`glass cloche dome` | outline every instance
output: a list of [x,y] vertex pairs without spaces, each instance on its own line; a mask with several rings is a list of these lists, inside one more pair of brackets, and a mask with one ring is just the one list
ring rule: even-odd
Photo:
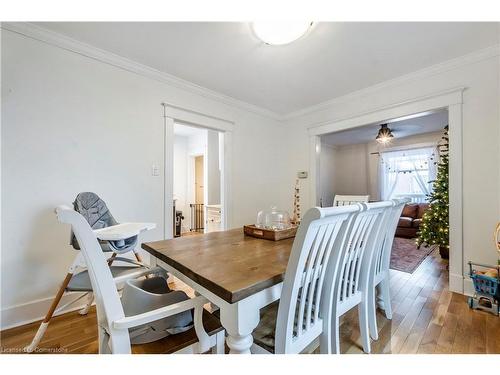
[[270,210],[263,210],[259,212],[257,216],[256,227],[263,229],[278,230],[288,229],[292,226],[289,214],[285,211],[280,211],[273,205]]

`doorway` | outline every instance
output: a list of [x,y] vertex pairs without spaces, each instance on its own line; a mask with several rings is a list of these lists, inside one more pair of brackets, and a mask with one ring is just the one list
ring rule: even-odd
[[[164,204],[163,239],[170,239],[174,237],[174,226],[175,218],[172,214],[174,207],[174,170],[174,142],[175,138],[174,131],[175,123],[187,125],[192,127],[210,130],[215,130],[221,147],[219,147],[220,181],[220,194],[219,198],[220,204],[218,208],[220,212],[220,227],[224,230],[230,228],[232,216],[231,194],[232,168],[232,146],[233,132],[235,124],[230,120],[199,112],[195,110],[168,103],[161,103],[163,114],[164,138]],[[207,162],[205,158],[204,162],[205,166]]]
[[449,201],[454,203],[449,205],[449,233],[450,245],[449,274],[449,290],[460,293],[468,292],[472,290],[472,284],[465,272],[463,249],[463,237],[462,192],[463,188],[462,177],[462,156],[463,152],[462,137],[462,119],[463,87],[447,91],[386,106],[341,120],[313,125],[308,129],[310,140],[309,144],[310,166],[310,205],[319,205],[321,196],[320,187],[320,170],[321,136],[329,133],[358,128],[368,124],[385,122],[389,119],[410,117],[428,111],[447,110],[450,130],[449,137],[449,179],[450,183],[449,190]]
[[178,237],[218,231],[223,230],[224,215],[222,210],[224,193],[223,169],[224,143],[224,134],[219,131],[181,122],[174,121],[173,132],[173,207],[175,220],[173,230],[173,237]]
[[428,256],[432,256],[441,243],[440,253],[443,265],[447,264],[448,254],[448,199],[447,166],[445,162],[447,154],[448,113],[446,109],[415,114],[412,118],[392,119],[351,129],[320,135],[321,143],[319,176],[320,186],[320,204],[324,207],[332,206],[336,195],[368,197],[369,201],[386,201],[394,199],[407,199],[408,201],[397,224],[390,262],[390,269],[413,274]]
[[[448,113],[446,109],[417,114],[410,119],[392,119],[384,121],[384,124],[376,123],[355,128],[321,135],[320,165],[319,174],[319,204],[324,207],[332,206],[335,195],[368,195],[371,201],[385,200],[406,197],[415,203],[424,203],[427,195],[431,193],[433,187],[430,181],[435,180],[439,150],[444,134],[444,130],[448,123]],[[391,136],[381,141],[376,139],[382,125],[389,129]],[[352,173],[354,169],[358,173]]]

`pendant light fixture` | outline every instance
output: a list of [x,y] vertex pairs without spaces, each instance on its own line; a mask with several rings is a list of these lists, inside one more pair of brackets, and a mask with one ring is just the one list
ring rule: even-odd
[[385,144],[389,142],[394,136],[390,128],[388,128],[387,124],[382,124],[380,129],[376,137],[376,141],[382,144]]

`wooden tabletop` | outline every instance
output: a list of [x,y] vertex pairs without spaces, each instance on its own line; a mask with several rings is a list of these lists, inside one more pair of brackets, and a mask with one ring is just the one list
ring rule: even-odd
[[293,242],[293,238],[277,241],[273,241],[255,238],[244,235],[243,228],[194,236],[189,236],[155,242],[143,243],[142,248],[157,258],[173,267],[194,281],[228,302],[233,303],[238,301],[269,287],[282,282]]

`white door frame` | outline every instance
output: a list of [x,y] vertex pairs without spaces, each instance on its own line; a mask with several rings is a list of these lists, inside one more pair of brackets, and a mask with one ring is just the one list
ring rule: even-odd
[[164,140],[164,193],[163,197],[164,203],[164,239],[169,239],[173,238],[173,199],[166,199],[173,196],[174,162],[174,123],[177,122],[196,127],[215,130],[223,133],[224,144],[223,149],[224,155],[221,167],[221,187],[222,225],[223,231],[230,228],[232,208],[231,203],[231,192],[230,188],[231,176],[232,134],[234,126],[234,122],[209,115],[168,103],[160,103],[163,107],[164,127],[165,127]]
[[450,235],[449,290],[464,294],[465,284],[463,249],[463,217],[462,213],[463,203],[463,183],[462,178],[463,154],[462,131],[463,122],[462,115],[464,86],[431,95],[416,98],[388,106],[380,107],[368,112],[361,113],[349,118],[313,125],[308,128],[310,156],[310,203],[318,206],[319,172],[321,145],[320,136],[329,133],[357,127],[372,123],[379,122],[423,112],[447,108],[449,117],[449,142],[450,146],[449,167],[449,200],[454,203],[449,206]]

